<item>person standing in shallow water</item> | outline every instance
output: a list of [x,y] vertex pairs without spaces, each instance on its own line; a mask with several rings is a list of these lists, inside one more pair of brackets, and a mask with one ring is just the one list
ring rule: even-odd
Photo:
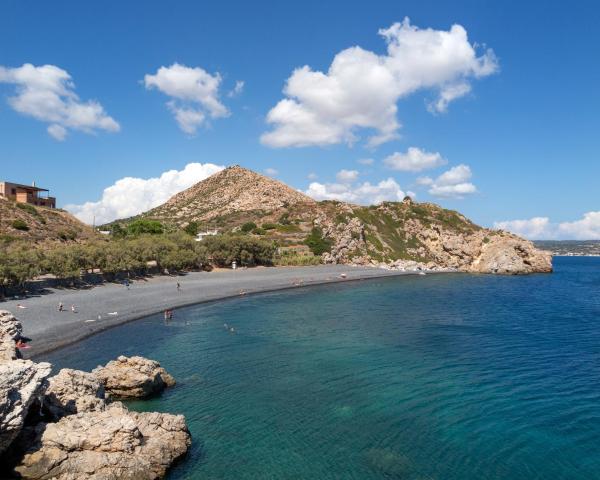
[[176,285],[177,291],[181,291],[181,286],[179,282],[178,281]]

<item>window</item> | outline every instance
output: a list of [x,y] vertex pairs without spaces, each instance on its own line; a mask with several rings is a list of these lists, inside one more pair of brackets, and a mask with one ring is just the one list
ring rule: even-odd
[[12,195],[16,195],[16,188],[12,188],[11,191]]

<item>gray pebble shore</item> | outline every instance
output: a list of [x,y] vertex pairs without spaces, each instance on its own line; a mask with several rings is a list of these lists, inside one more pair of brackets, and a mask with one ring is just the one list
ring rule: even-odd
[[[122,284],[108,283],[87,289],[53,289],[42,295],[0,302],[0,309],[10,310],[22,322],[25,335],[32,338],[31,348],[23,351],[24,357],[30,357],[59,348],[111,327],[169,309],[247,294],[312,285],[409,274],[414,272],[387,271],[377,268],[336,265],[321,265],[323,266],[260,268],[215,271],[211,272],[194,272],[181,276],[157,276],[131,282],[129,290]],[[59,312],[57,308],[59,301],[63,303],[65,311]],[[75,305],[76,313],[71,312],[71,305]],[[181,290],[177,290],[177,282],[181,283]]]

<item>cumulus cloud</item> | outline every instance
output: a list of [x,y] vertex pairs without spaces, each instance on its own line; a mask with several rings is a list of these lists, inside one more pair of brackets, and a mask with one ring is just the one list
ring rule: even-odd
[[367,182],[357,184],[347,183],[326,183],[312,182],[304,193],[317,200],[336,200],[365,205],[374,204],[378,204],[384,201],[400,201],[406,196],[399,185],[392,177],[375,184]]
[[265,173],[270,176],[275,176],[279,174],[278,170],[269,167],[264,170]]
[[338,182],[343,183],[350,183],[354,182],[358,179],[359,173],[358,171],[354,170],[350,170],[342,169],[336,174],[336,178]]
[[[207,117],[214,118],[228,117],[229,111],[221,102],[219,96],[219,89],[222,79],[219,73],[212,75],[200,67],[194,68],[176,63],[168,67],[161,66],[155,74],[147,74],[144,78],[144,84],[147,90],[155,88],[171,98],[167,103],[168,108],[173,114],[180,128],[186,133],[192,135],[196,133],[198,128],[207,123]],[[243,81],[238,91],[240,92],[243,87]]]
[[447,162],[438,152],[432,153],[428,152],[416,147],[411,147],[404,153],[396,152],[384,159],[384,165],[391,169],[395,170],[413,172],[417,172],[438,167],[447,163]]
[[335,56],[327,72],[315,71],[308,66],[297,68],[287,80],[283,93],[287,96],[268,112],[267,121],[273,128],[261,136],[261,143],[271,147],[290,147],[321,146],[342,143],[351,144],[357,140],[357,130],[366,129],[374,132],[367,141],[372,147],[396,138],[401,125],[397,118],[397,101],[421,90],[434,90],[439,97],[427,106],[432,112],[446,112],[449,102],[469,93],[471,80],[487,76],[498,70],[498,64],[492,49],[484,50],[479,56],[474,45],[469,42],[466,31],[461,25],[454,25],[448,30],[420,29],[410,24],[407,17],[402,23],[395,23],[389,28],[378,31],[387,44],[387,54],[379,55],[356,46],[342,51]]
[[318,176],[316,173],[312,172],[308,174],[307,177],[310,180],[315,180],[319,177]]
[[506,230],[530,239],[561,239],[584,240],[591,240],[600,239],[600,211],[591,211],[584,214],[581,219],[570,222],[552,223],[548,217],[535,217],[530,219],[502,221],[494,223],[494,227],[499,229]]
[[57,140],[62,141],[67,137],[69,129],[92,133],[101,130],[116,132],[120,130],[119,124],[111,117],[107,115],[101,104],[94,100],[82,101],[75,92],[75,85],[69,73],[54,65],[35,66],[31,64],[25,64],[20,67],[12,68],[0,66],[0,83],[16,85],[15,95],[8,98],[9,105],[16,111],[22,114],[50,124],[47,129],[48,133]]
[[95,224],[102,224],[116,219],[125,218],[141,213],[162,204],[175,194],[191,186],[224,168],[225,167],[208,163],[189,163],[181,171],[171,170],[162,173],[160,177],[146,179],[131,177],[122,178],[104,190],[101,199],[95,202],[88,202],[78,205],[68,205],[64,208],[85,223],[92,224],[95,217]]
[[356,161],[361,165],[370,166],[374,164],[374,159],[372,158],[363,158]]
[[432,195],[437,197],[462,199],[466,196],[477,192],[475,185],[469,181],[472,177],[472,173],[470,167],[463,164],[451,168],[439,176],[435,180],[428,177],[421,177],[417,179],[417,183],[430,186],[428,192]]

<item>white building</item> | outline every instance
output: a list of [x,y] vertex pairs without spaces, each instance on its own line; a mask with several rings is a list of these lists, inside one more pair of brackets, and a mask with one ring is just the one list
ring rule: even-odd
[[198,241],[202,241],[204,237],[209,236],[214,236],[218,234],[218,230],[214,229],[216,230],[201,232],[197,233],[195,240]]

